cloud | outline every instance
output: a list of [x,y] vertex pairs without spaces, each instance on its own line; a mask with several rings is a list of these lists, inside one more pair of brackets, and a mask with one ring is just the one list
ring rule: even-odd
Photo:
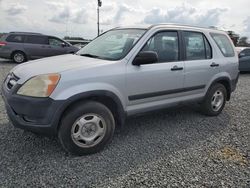
[[131,25],[140,20],[141,15],[142,15],[147,12],[146,11],[140,7],[137,7],[131,6],[125,3],[119,4],[121,3],[114,3],[110,4],[107,4],[109,5],[100,9],[101,13],[100,22],[101,25],[120,25],[128,23]]
[[45,4],[51,9],[57,10],[65,7],[67,5],[65,3],[56,1],[46,1]]
[[81,8],[83,9],[80,9],[75,12],[74,13],[72,16],[71,22],[72,21],[74,23],[80,24],[84,24],[87,23],[88,19],[88,17],[87,10],[85,8]]
[[7,10],[6,11],[8,15],[13,16],[18,15],[22,13],[26,10],[27,10],[27,6],[19,4],[20,3],[14,3],[16,4],[11,4]]
[[61,10],[51,18],[50,17],[49,21],[57,23],[66,23],[68,20],[70,16],[70,11],[69,7],[65,7]]
[[246,35],[249,39],[250,37],[250,16],[249,16],[243,21],[244,29],[244,35]]
[[245,26],[245,30],[246,32],[250,32],[250,16],[248,16],[243,22],[243,23]]
[[[226,8],[213,8],[202,10],[194,7],[188,3],[184,3],[179,6],[172,8],[167,9],[163,9],[160,7],[154,7],[148,10],[144,8],[140,7],[135,7],[125,3],[120,4],[116,3],[106,5],[108,6],[101,8],[102,14],[100,23],[103,25],[113,25],[130,24],[130,25],[139,23],[142,24],[146,24],[169,23],[174,23],[194,25],[201,26],[218,26],[219,24],[221,15],[229,9]],[[113,12],[113,14],[110,13]]]
[[101,12],[107,12],[114,11],[116,8],[116,4],[114,3],[108,3],[108,2],[104,4],[100,9]]
[[175,23],[186,24],[204,26],[215,26],[219,23],[219,19],[222,14],[223,13],[227,11],[227,9],[225,8],[217,8],[209,9],[204,11],[195,8],[188,4],[182,4],[181,6],[177,6],[177,7],[166,10],[165,11],[160,8],[154,8],[148,12],[148,13],[143,20],[144,23],[149,24],[164,23],[162,22],[169,23]]
[[107,25],[105,26],[112,25],[113,21],[113,19],[111,18],[103,18],[105,19],[101,19],[100,24],[103,25]]
[[117,23],[119,23],[121,20],[125,13],[129,12],[133,12],[134,10],[129,6],[125,4],[120,4],[122,5],[119,5],[117,12],[114,18],[114,22]]
[[152,8],[154,9],[150,10],[149,14],[144,18],[144,23],[149,24],[153,24],[166,22],[166,16],[162,11],[160,8]]
[[69,22],[75,23],[78,24],[83,24],[87,23],[88,19],[88,14],[86,9],[84,8],[78,8],[76,4],[73,3],[67,4],[60,2],[47,2],[47,7],[48,5],[49,9],[54,11],[54,12],[53,16],[48,20],[51,22],[57,23],[61,23],[63,24]]

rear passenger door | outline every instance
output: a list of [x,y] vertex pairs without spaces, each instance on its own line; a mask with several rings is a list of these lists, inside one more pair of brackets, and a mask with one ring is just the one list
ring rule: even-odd
[[33,59],[39,58],[46,57],[49,52],[48,39],[46,36],[40,35],[27,35],[25,40],[24,47],[25,51],[30,58]]
[[199,32],[188,31],[184,31],[182,32],[183,40],[184,52],[185,66],[184,87],[190,91],[189,95],[203,93],[206,86],[214,75],[218,73],[219,73],[219,63],[214,59],[213,54],[212,48],[209,42],[203,33]]

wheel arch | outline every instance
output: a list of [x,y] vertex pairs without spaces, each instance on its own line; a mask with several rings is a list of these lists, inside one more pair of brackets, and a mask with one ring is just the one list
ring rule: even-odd
[[217,83],[219,83],[223,85],[224,85],[225,89],[226,87],[227,95],[227,101],[229,101],[231,97],[232,86],[231,85],[231,80],[227,77],[221,77],[216,79],[211,83],[211,84],[209,88],[213,85]]
[[13,58],[13,57],[16,52],[20,52],[24,54],[25,60],[28,60],[28,55],[22,50],[13,50],[10,56],[12,60]]
[[71,109],[72,107],[80,102],[85,101],[94,101],[102,103],[104,105],[109,108],[109,109],[112,113],[114,117],[115,121],[117,125],[121,126],[124,124],[126,115],[125,111],[121,102],[119,98],[113,93],[109,91],[99,90],[97,91],[90,91],[78,94],[75,95],[67,99],[67,101],[62,107],[60,111],[60,115],[57,128],[58,130],[60,126],[60,122],[65,113]]

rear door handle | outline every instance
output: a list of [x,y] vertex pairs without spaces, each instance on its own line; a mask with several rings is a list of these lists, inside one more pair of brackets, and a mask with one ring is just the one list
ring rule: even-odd
[[218,64],[213,62],[210,66],[211,67],[218,67],[220,65]]
[[183,70],[183,67],[179,67],[175,65],[175,66],[171,68],[171,71],[176,71]]

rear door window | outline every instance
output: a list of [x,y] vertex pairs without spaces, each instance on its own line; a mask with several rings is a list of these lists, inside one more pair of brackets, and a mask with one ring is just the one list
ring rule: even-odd
[[13,35],[9,35],[6,40],[8,42],[13,42],[20,43],[24,42],[25,35],[24,37],[24,35],[12,34]]
[[185,31],[183,34],[184,35],[185,47],[185,54],[186,60],[198,60],[211,59],[212,57],[212,51],[211,47],[209,43],[205,37],[202,33],[196,32]]
[[216,43],[222,53],[225,57],[234,57],[235,55],[234,49],[231,43],[229,38],[226,35],[222,34],[214,33],[209,34],[211,35],[213,39]]
[[48,42],[47,37],[43,36],[29,35],[28,35],[25,42],[27,43],[34,44],[48,44]]

